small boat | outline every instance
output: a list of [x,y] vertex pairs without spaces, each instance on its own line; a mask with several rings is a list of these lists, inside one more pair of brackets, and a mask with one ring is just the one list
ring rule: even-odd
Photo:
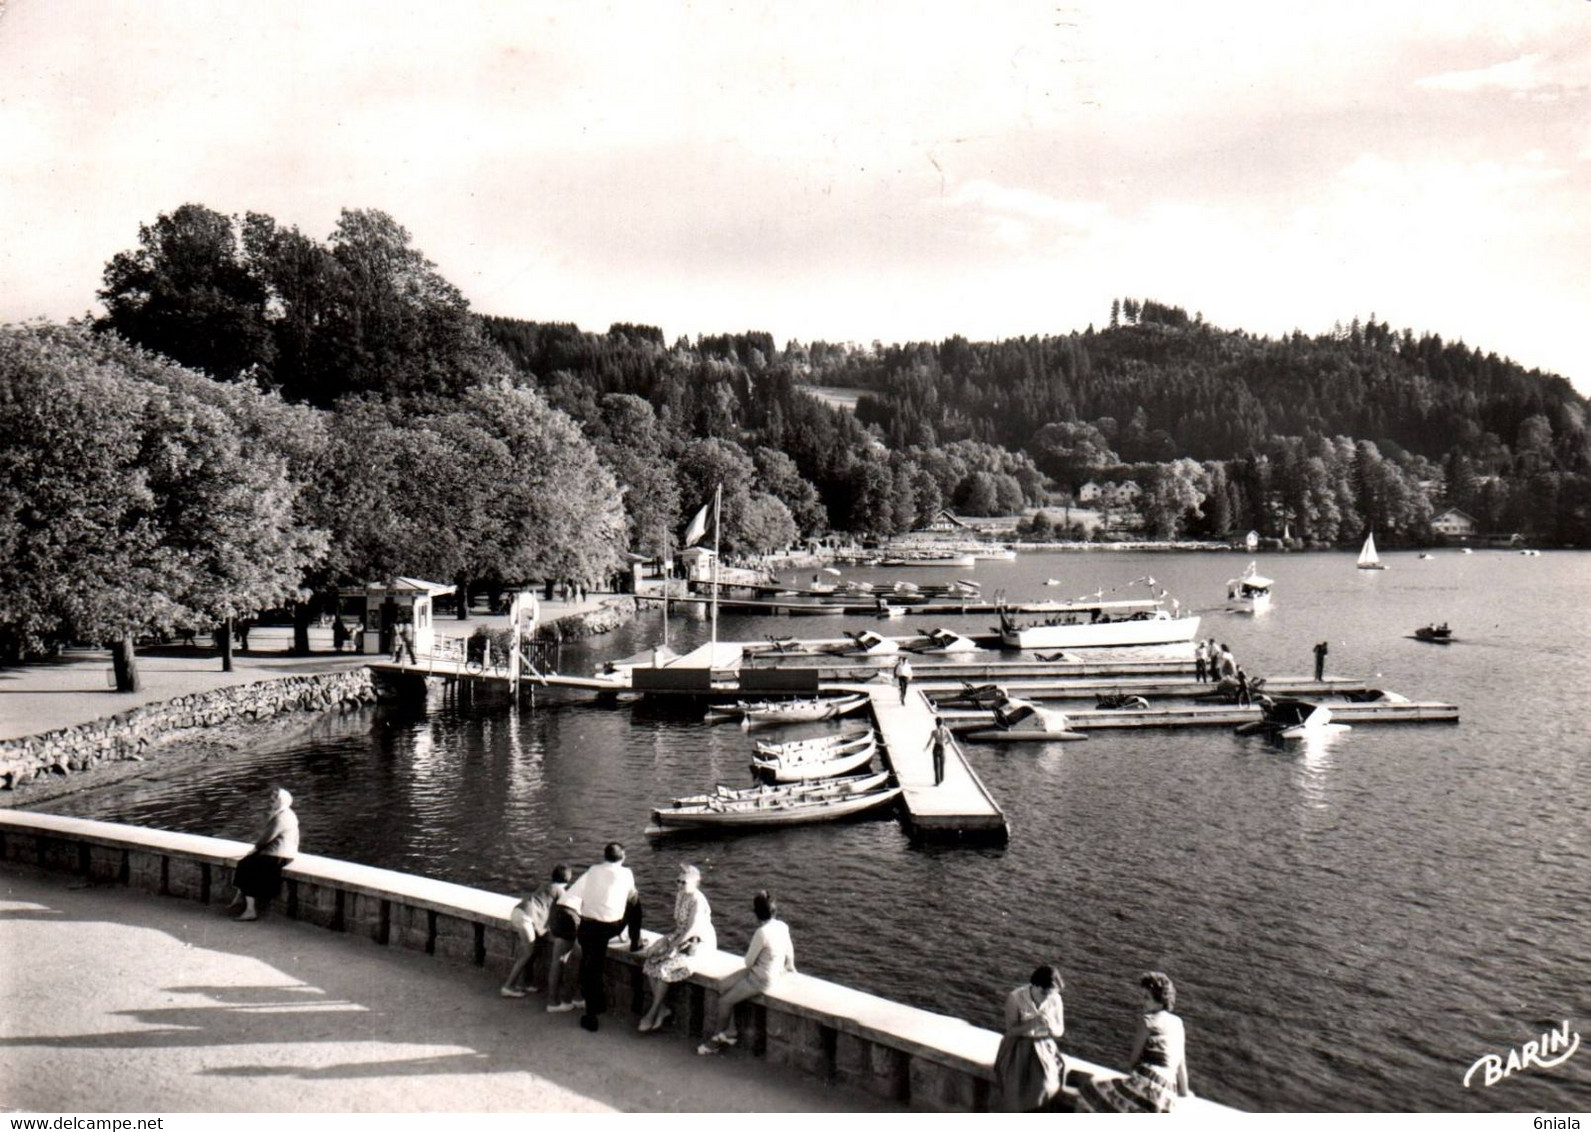
[[926,554],[885,558],[877,564],[881,567],[966,568],[973,568],[976,564],[976,558],[972,553],[960,554],[930,554]]
[[844,796],[870,792],[885,787],[890,776],[887,772],[781,785],[765,783],[744,787],[732,787],[720,784],[713,792],[674,799],[669,807],[674,809],[708,805],[714,801],[729,802],[750,799],[773,798],[799,798],[810,799]]
[[1461,549],[1460,553],[1464,555],[1473,555],[1473,548],[1466,547]]
[[877,633],[868,630],[860,632],[847,632],[852,641],[850,645],[841,647],[838,651],[839,655],[850,656],[887,656],[897,654],[900,650],[899,642],[891,638],[884,637]]
[[995,708],[995,728],[977,729],[966,733],[965,738],[974,741],[1016,742],[1020,741],[1037,742],[1077,741],[1088,739],[1086,735],[1071,729],[1069,720],[1064,713],[1041,708],[1029,701],[1018,699],[1009,699]]
[[1323,705],[1299,699],[1286,698],[1261,702],[1262,719],[1239,724],[1235,729],[1238,734],[1262,734],[1281,739],[1308,738],[1348,731],[1349,726],[1331,722],[1331,711]]
[[1414,638],[1419,640],[1433,643],[1448,644],[1453,640],[1450,626],[1445,622],[1439,625],[1433,622],[1427,625],[1419,627],[1414,631]]
[[1257,573],[1257,563],[1252,560],[1239,578],[1229,580],[1227,584],[1227,609],[1233,612],[1262,613],[1270,609],[1274,581]]
[[845,697],[782,701],[741,701],[731,706],[717,706],[710,709],[709,715],[740,719],[743,724],[816,722],[840,717],[860,709],[868,703],[867,695],[855,695]]
[[992,707],[1006,701],[1010,698],[1005,688],[993,683],[978,685],[963,681],[960,691],[935,698],[939,706],[975,707]]
[[1524,549],[1519,552],[1521,556],[1532,557],[1540,557],[1540,551],[1535,549]]
[[889,619],[905,616],[908,611],[905,605],[892,605],[885,599],[881,597],[878,601],[877,613],[879,617]]
[[810,738],[780,742],[759,741],[755,745],[759,754],[769,757],[778,757],[808,751],[832,751],[844,748],[853,748],[872,739],[875,735],[870,727],[862,730],[845,731]]
[[1357,561],[1357,568],[1363,570],[1382,570],[1386,568],[1381,562],[1377,553],[1372,532],[1368,534]]
[[1417,556],[1422,560],[1428,560],[1433,558],[1433,555],[1427,552],[1422,552]]
[[926,654],[951,654],[977,651],[978,646],[969,638],[945,629],[936,628],[926,632],[924,644],[915,647],[914,651]]
[[902,794],[899,786],[864,793],[810,797],[757,797],[724,801],[715,799],[699,805],[654,810],[648,834],[657,835],[675,829],[782,826],[831,821],[879,808],[896,800]]
[[1164,608],[1162,599],[1145,600],[1093,600],[1070,602],[1041,602],[1003,606],[999,609],[1001,642],[1005,647],[1016,649],[1105,647],[1171,644],[1193,641],[1201,618]]
[[1150,706],[1149,702],[1143,695],[1119,692],[1108,694],[1100,694],[1096,696],[1096,709],[1109,711],[1120,710],[1148,710]]
[[843,754],[827,759],[768,759],[754,757],[750,765],[753,774],[766,780],[783,783],[798,782],[840,777],[860,771],[871,763],[876,747],[870,739],[860,750]]
[[1062,585],[1063,583],[1061,579],[1054,578],[1050,578],[1045,581],[1044,585],[1048,587],[1057,587]]
[[876,740],[870,732],[863,737],[840,744],[824,746],[811,746],[769,750],[759,748],[752,756],[755,761],[766,763],[779,763],[785,765],[830,762],[865,752],[872,753],[876,751]]
[[846,611],[846,607],[839,604],[825,604],[811,603],[809,604],[793,604],[786,606],[786,613],[790,616],[832,616],[843,615]]

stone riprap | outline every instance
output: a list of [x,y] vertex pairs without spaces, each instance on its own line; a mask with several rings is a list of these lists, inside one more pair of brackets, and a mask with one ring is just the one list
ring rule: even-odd
[[369,669],[362,667],[340,672],[298,676],[213,689],[139,707],[105,718],[24,738],[0,742],[0,788],[13,789],[44,775],[62,775],[86,770],[100,763],[141,758],[154,749],[203,729],[265,720],[289,712],[322,711],[374,703],[375,693]]

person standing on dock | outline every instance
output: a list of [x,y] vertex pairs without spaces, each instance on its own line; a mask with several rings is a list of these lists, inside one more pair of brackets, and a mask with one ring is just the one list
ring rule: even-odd
[[896,675],[901,703],[904,704],[906,701],[912,676],[912,670],[908,658],[903,656],[899,659],[896,669]]
[[1252,702],[1247,674],[1243,668],[1239,667],[1236,669],[1237,691],[1237,697],[1236,701],[1239,705],[1248,706]]
[[1223,642],[1220,646],[1220,676],[1225,677],[1236,677],[1237,665],[1233,654],[1228,645]]
[[1205,641],[1201,640],[1197,643],[1195,653],[1196,681],[1201,683],[1206,681],[1207,657],[1207,650]]
[[929,747],[932,752],[934,776],[934,786],[940,786],[943,781],[947,746],[951,740],[951,732],[941,716],[935,715],[935,726],[930,738]]
[[566,898],[578,898],[580,919],[576,936],[581,950],[580,971],[581,990],[586,1007],[580,1021],[581,1027],[593,1033],[599,1030],[598,1016],[606,1012],[607,1004],[604,971],[609,942],[628,930],[631,951],[641,950],[642,909],[633,874],[624,864],[625,852],[621,844],[613,842],[604,847],[604,860],[588,869],[567,891]]
[[1315,659],[1315,679],[1317,683],[1323,681],[1326,660],[1329,650],[1329,643],[1324,640],[1316,643],[1313,650]]

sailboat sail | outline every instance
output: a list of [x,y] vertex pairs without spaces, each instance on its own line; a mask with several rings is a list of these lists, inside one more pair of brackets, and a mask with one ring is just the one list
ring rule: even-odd
[[1375,547],[1373,533],[1366,536],[1367,537],[1358,559],[1357,566],[1362,569],[1378,569],[1382,567]]

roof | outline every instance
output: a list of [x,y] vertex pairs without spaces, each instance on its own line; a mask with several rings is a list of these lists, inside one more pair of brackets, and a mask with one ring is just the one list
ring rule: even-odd
[[1439,521],[1450,516],[1463,519],[1473,524],[1479,522],[1475,518],[1462,510],[1454,507],[1449,507],[1433,518],[1433,522]]
[[403,576],[399,576],[385,581],[371,581],[362,586],[342,587],[338,592],[344,596],[353,596],[362,595],[373,591],[378,592],[398,594],[422,594],[433,597],[456,593],[456,586],[432,582],[421,579]]

